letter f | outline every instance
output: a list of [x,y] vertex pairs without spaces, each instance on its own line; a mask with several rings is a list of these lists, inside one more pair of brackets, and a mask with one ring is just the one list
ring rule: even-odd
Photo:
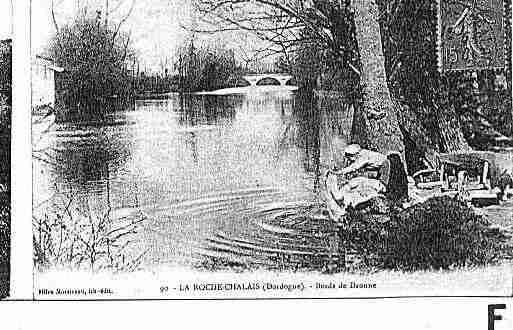
[[495,310],[500,309],[506,309],[506,305],[504,304],[495,304],[491,305],[488,305],[488,330],[495,330],[495,321],[498,320],[502,320],[502,316],[501,315],[497,315],[495,314]]

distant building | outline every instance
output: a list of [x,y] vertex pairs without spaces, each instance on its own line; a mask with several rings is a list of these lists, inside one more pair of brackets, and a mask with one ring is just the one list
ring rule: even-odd
[[55,107],[55,72],[59,73],[64,71],[64,69],[55,65],[51,59],[46,58],[37,55],[33,60],[32,65],[32,107],[36,109],[43,106],[48,106]]

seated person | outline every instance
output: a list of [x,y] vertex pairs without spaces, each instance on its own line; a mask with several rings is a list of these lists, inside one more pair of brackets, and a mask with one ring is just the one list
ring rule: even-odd
[[[329,171],[326,181],[327,190],[332,194],[328,199],[329,204],[333,200],[339,205],[329,205],[329,209],[339,209],[339,216],[344,215],[348,206],[356,207],[357,205],[362,204],[386,192],[385,182],[387,182],[388,161],[386,157],[379,153],[363,149],[358,145],[354,144],[344,148],[344,157],[351,165],[339,170]],[[360,175],[349,180],[345,180],[339,189],[337,175],[347,175],[356,173]]]
[[350,165],[338,171],[333,171],[334,174],[341,175],[346,175],[360,171],[367,172],[377,172],[374,178],[381,181],[385,186],[388,184],[389,162],[386,156],[380,153],[365,149],[363,149],[357,144],[353,144],[346,147],[344,151],[344,156]]

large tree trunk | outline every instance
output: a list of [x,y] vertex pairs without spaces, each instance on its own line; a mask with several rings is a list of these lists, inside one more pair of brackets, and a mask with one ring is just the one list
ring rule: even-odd
[[[471,97],[479,92],[478,91],[474,79],[470,74],[464,72],[457,74],[449,75],[446,87],[449,91],[449,95],[445,94],[439,99],[443,102],[435,104],[436,122],[437,129],[435,133],[437,137],[437,143],[441,152],[450,153],[455,152],[470,151],[471,149],[463,133],[461,117],[457,110],[461,109],[466,104],[471,106],[476,101]],[[465,101],[463,103],[456,100],[460,97],[464,97]],[[465,95],[465,93],[471,92],[471,95]]]
[[403,134],[403,140],[405,144],[405,155],[410,173],[414,173],[427,167],[436,168],[438,165],[438,156],[439,150],[430,138],[428,132],[422,122],[410,107],[395,100],[394,103],[397,110],[398,108],[397,115],[400,127]]
[[353,140],[368,148],[384,153],[395,151],[400,153],[404,156],[405,149],[402,134],[400,130],[395,108],[388,88],[379,22],[379,9],[375,0],[352,0],[356,30],[356,37],[360,54],[361,72],[360,80],[363,92],[362,106],[356,110],[353,128]]
[[438,126],[439,146],[441,151],[447,153],[468,151],[472,150],[464,136],[460,121],[459,121],[457,113],[454,109],[448,108],[450,109],[441,109],[437,120]]

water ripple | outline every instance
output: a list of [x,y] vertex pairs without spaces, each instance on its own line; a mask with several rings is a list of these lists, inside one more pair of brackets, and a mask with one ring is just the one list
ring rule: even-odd
[[335,225],[330,221],[324,209],[309,195],[302,194],[292,195],[275,188],[265,188],[222,192],[145,211],[151,222],[148,230],[156,241],[153,246],[159,247],[153,251],[155,260],[182,258],[196,267],[214,269],[221,268],[248,269],[260,268],[275,269],[313,269],[322,270],[338,261],[338,238]]

